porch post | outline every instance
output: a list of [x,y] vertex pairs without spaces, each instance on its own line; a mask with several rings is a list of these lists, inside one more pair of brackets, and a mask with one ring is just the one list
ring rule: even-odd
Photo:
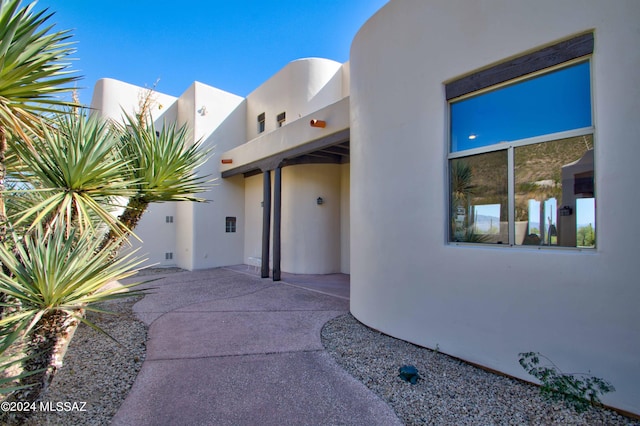
[[275,167],[274,186],[274,219],[273,242],[273,281],[280,281],[281,277],[281,201],[281,167]]
[[261,278],[269,278],[269,262],[270,230],[271,196],[271,174],[269,169],[263,172],[263,215],[262,238],[261,272]]

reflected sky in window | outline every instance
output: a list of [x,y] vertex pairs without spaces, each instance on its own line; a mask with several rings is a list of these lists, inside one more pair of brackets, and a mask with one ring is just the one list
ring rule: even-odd
[[481,147],[507,141],[512,141],[579,128],[592,126],[590,82],[590,66],[588,61],[577,64],[451,104],[451,152],[461,151]]

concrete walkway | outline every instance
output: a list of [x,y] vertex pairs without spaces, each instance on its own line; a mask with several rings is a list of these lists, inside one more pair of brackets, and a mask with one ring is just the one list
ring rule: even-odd
[[149,285],[156,288],[133,307],[137,315],[149,325],[146,360],[128,396],[113,420],[112,425],[388,425],[401,424],[389,406],[340,368],[324,350],[321,343],[320,330],[327,321],[348,311],[348,281],[345,276],[307,276],[285,275],[281,283],[259,278],[256,271],[241,265],[236,267],[170,274]]

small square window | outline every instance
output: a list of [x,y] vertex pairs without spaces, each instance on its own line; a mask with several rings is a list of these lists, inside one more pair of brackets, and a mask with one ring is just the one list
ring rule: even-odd
[[277,119],[278,127],[282,127],[286,120],[286,112],[281,112],[283,113],[278,114]]
[[236,217],[226,217],[225,222],[225,229],[227,233],[233,232],[234,234],[236,231]]
[[265,114],[264,112],[260,114],[259,114],[257,118],[258,124],[258,133],[261,133],[265,131]]

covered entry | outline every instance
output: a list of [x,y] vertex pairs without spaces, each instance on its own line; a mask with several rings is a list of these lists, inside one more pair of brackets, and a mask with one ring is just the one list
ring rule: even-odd
[[260,259],[262,278],[268,277],[271,268],[273,280],[280,280],[282,271],[308,274],[349,273],[349,130],[346,129],[253,162],[223,171],[222,178],[243,174],[245,178],[245,259],[249,257]]

